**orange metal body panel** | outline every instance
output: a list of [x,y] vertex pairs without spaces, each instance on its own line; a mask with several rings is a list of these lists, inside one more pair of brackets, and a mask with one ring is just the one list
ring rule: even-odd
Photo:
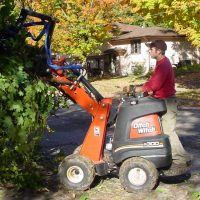
[[131,124],[130,138],[136,138],[152,136],[159,134],[161,134],[161,128],[159,116],[155,114],[150,115],[146,116],[133,120]]
[[56,71],[52,70],[51,72],[53,76],[52,80],[59,84],[57,88],[62,91],[69,96],[79,105],[89,113],[93,116],[93,120],[89,128],[82,145],[80,152],[80,154],[85,156],[92,160],[95,163],[104,162],[102,159],[102,152],[104,144],[103,144],[105,139],[107,123],[112,103],[112,99],[110,98],[106,98],[99,102],[94,99],[87,93],[85,89],[81,87],[78,83],[76,84],[72,81],[67,78],[64,73],[65,72],[61,73],[61,70]]
[[[53,78],[52,80],[58,83],[63,83],[59,85],[58,84],[58,89],[62,91],[69,96],[79,105],[93,116],[95,116],[98,109],[99,104],[95,99],[91,98],[89,94],[78,84],[75,84],[70,80],[63,74],[62,75],[58,74],[54,71],[52,71]],[[71,83],[71,86],[69,85],[64,84],[67,83]],[[73,86],[73,88],[70,87]]]
[[109,116],[110,110],[110,104],[106,103],[104,103],[104,98],[99,106],[97,113],[94,118],[93,121],[90,126],[81,148],[80,153],[81,154],[88,157],[92,160],[97,163],[101,161],[102,159],[102,151],[104,146],[103,142],[104,143],[106,132],[107,121]]

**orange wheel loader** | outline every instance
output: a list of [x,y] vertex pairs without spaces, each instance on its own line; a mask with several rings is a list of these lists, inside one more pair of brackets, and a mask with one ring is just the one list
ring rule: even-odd
[[[76,190],[85,190],[90,188],[96,176],[104,176],[110,173],[117,173],[121,183],[127,192],[143,191],[149,191],[156,187],[161,170],[170,166],[172,162],[171,148],[168,136],[162,133],[161,118],[162,114],[166,112],[166,107],[164,101],[155,99],[151,97],[138,98],[128,97],[121,101],[120,105],[114,106],[111,98],[104,98],[90,83],[81,72],[83,69],[80,65],[72,64],[65,65],[64,60],[58,61],[52,60],[50,47],[51,43],[51,39],[56,20],[47,15],[24,9],[22,9],[20,16],[16,23],[17,28],[27,28],[31,26],[43,26],[41,33],[36,38],[30,33],[27,35],[37,42],[45,35],[45,40],[44,44],[49,72],[52,76],[50,83],[92,115],[92,121],[86,134],[82,145],[70,155],[66,156],[59,166],[59,177],[61,182],[67,189]],[[37,22],[26,22],[27,16],[31,16],[37,18]],[[71,73],[77,78],[73,81],[67,74]]]

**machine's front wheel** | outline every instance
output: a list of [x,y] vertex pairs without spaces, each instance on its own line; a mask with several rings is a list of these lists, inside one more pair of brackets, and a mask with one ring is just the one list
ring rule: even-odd
[[120,168],[119,174],[119,178],[122,185],[125,189],[126,191],[130,192],[139,191],[137,192],[144,191],[149,191],[153,189],[157,183],[158,179],[158,172],[154,164],[151,162],[143,158],[137,157],[132,157],[134,158],[130,158],[123,162]]
[[68,189],[75,190],[85,190],[89,188],[93,181],[95,176],[95,172],[94,165],[89,159],[83,156],[77,154],[73,154],[66,157],[62,162],[59,167],[59,175],[61,183]]
[[78,146],[74,149],[73,154],[79,154],[80,150],[82,146],[82,144]]

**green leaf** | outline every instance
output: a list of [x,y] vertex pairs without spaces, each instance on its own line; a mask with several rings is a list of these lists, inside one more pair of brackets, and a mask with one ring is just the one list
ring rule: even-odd
[[18,117],[17,125],[20,125],[18,126],[23,125],[24,121],[23,117],[21,116]]
[[11,107],[10,105],[10,110],[15,110],[17,112],[23,111],[23,107],[22,102],[18,100],[18,101],[12,103]]
[[89,195],[88,194],[85,194],[81,195],[82,196],[78,199],[81,200],[89,200]]

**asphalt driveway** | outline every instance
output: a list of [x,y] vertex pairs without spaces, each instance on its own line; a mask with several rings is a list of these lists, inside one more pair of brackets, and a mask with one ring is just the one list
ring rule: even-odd
[[[86,112],[76,105],[71,105],[69,109],[61,109],[57,112],[55,116],[51,116],[48,121],[48,123],[52,130],[54,130],[54,133],[45,133],[44,137],[41,142],[42,149],[45,154],[57,154],[62,150],[67,155],[71,154],[76,147],[81,144],[83,140],[89,126],[91,122],[91,116]],[[194,108],[179,108],[177,120],[177,132],[181,140],[187,151],[193,154],[194,158],[192,170],[195,173],[200,171],[200,122],[200,109]]]

